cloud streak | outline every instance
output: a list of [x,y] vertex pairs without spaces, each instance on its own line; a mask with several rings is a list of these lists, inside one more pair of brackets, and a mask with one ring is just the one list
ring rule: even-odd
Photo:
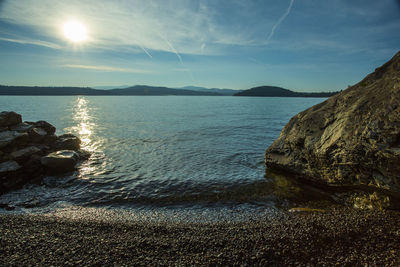
[[171,43],[169,40],[162,36],[162,37],[175,54],[179,60],[179,61],[183,68],[187,71],[191,78],[192,82],[194,82],[194,78],[192,73],[190,69],[186,67],[184,63],[180,54],[179,53]]
[[76,0],[62,1],[48,0],[21,0],[17,1],[6,1],[0,14],[0,19],[9,23],[28,27],[43,36],[64,40],[61,29],[64,22],[72,19],[79,20],[88,27],[88,44],[105,49],[132,47],[140,48],[148,57],[152,59],[152,51],[158,51],[175,53],[174,49],[163,40],[158,33],[163,33],[174,45],[175,50],[185,54],[203,54],[202,44],[208,43],[207,53],[212,54],[218,53],[218,44],[237,45],[248,43],[247,39],[242,33],[235,31],[228,25],[223,25],[215,20],[218,14],[213,13],[211,7],[205,12],[200,12],[194,1],[167,0],[161,1],[136,0],[126,1],[87,0],[80,1]]
[[[156,63],[164,52],[175,54],[184,63],[187,55],[215,56],[225,55],[234,56],[242,52],[255,51],[253,47],[269,45],[268,49],[280,49],[288,47],[297,42],[308,49],[319,48],[318,44],[308,44],[308,40],[314,38],[323,41],[354,43],[354,47],[367,44],[369,33],[378,32],[370,29],[375,25],[381,25],[378,20],[386,12],[390,2],[394,11],[399,12],[393,0],[371,1],[362,6],[347,0],[327,1],[296,1],[296,13],[293,13],[294,0],[286,2],[279,0],[244,0],[223,1],[205,0],[200,1],[194,0],[117,0],[113,1],[101,0],[32,0],[4,1],[0,12],[0,21],[6,25],[0,31],[0,41],[4,41],[41,46],[56,49],[68,48],[61,30],[63,25],[67,20],[74,19],[82,21],[88,28],[88,42],[82,45],[83,50],[90,52],[94,51],[133,54],[141,53]],[[333,30],[327,30],[327,26],[334,25],[330,21],[342,21],[343,17],[356,19],[361,32],[365,41],[358,43],[350,40],[356,32],[346,24],[340,24]],[[277,30],[288,32],[293,29],[281,28],[283,21],[296,29],[278,41],[271,43]],[[288,15],[301,17],[295,24],[287,19]],[[12,36],[3,30],[8,28],[13,32]],[[320,21],[320,25],[315,25],[312,21]],[[345,36],[346,32],[351,32],[351,36]],[[160,34],[168,38],[169,44]],[[15,29],[23,29],[15,34]],[[395,26],[393,32],[399,28]],[[319,10],[318,15],[314,10]],[[281,15],[277,19],[276,14]]]
[[289,14],[293,5],[294,1],[295,0],[290,0],[290,2],[289,6],[285,12],[273,26],[270,33],[267,38],[267,44],[270,41],[274,34],[276,29],[286,18]]
[[92,70],[96,71],[107,72],[114,72],[133,73],[151,73],[150,71],[137,69],[129,68],[123,68],[108,66],[87,65],[75,64],[63,64],[62,67],[78,69]]
[[52,43],[44,41],[37,40],[19,39],[8,38],[0,37],[0,41],[13,42],[13,43],[26,44],[30,45],[41,46],[54,49],[61,49],[62,47],[62,46]]
[[147,51],[148,50],[143,47],[144,46],[139,45],[142,50],[150,57],[148,58],[153,58],[151,54]]

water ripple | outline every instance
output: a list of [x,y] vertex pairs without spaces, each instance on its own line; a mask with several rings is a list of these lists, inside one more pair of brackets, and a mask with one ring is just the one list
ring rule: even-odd
[[282,128],[294,114],[323,100],[324,99],[246,98],[222,97],[94,97],[83,96],[73,97],[43,97],[29,98],[4,96],[1,103],[3,109],[18,111],[27,120],[46,120],[55,125],[59,134],[68,132],[78,135],[82,140],[82,148],[92,152],[90,159],[80,164],[77,172],[59,177],[47,177],[43,185],[30,185],[21,190],[0,196],[0,202],[19,203],[38,198],[40,207],[50,207],[51,203],[73,203],[74,205],[124,207],[140,206],[155,207],[174,205],[234,205],[254,203],[263,206],[272,206],[277,204],[280,198],[270,180],[264,179],[264,153],[267,146],[277,138]]

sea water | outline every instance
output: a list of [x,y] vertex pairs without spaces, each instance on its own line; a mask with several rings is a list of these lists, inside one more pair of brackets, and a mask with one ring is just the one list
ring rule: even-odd
[[42,185],[27,185],[22,189],[0,196],[0,202],[10,204],[18,210],[31,211],[26,203],[34,203],[35,211],[53,210],[65,207],[78,207],[152,211],[184,209],[205,211],[212,209],[272,209],[284,204],[286,200],[274,192],[271,179],[265,177],[264,154],[267,147],[279,136],[280,132],[290,118],[299,112],[325,100],[321,98],[293,98],[192,96],[0,96],[1,111],[14,111],[21,114],[24,121],[46,120],[57,128],[56,134],[72,133],[80,137],[82,141],[81,148],[92,153],[90,159],[80,164],[75,172],[60,176],[47,176]]

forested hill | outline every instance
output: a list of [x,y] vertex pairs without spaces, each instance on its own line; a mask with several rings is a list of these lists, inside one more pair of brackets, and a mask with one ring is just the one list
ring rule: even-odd
[[296,92],[286,89],[280,87],[270,86],[259,86],[261,87],[256,87],[234,94],[234,96],[250,96],[273,97],[329,97],[337,93],[339,92],[314,92],[310,93],[302,92]]
[[27,86],[4,86],[0,85],[0,95],[48,95],[52,96],[71,95],[141,95],[182,95],[205,96],[219,96],[220,94],[213,92],[196,91],[179,89],[175,89],[164,87],[159,87],[145,86],[139,85],[121,89],[102,90],[85,87],[49,87]]

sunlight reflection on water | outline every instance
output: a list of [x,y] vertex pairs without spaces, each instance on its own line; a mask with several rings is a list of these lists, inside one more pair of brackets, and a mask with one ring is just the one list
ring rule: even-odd
[[[242,204],[248,207],[273,207],[281,205],[280,198],[292,198],[271,185],[272,179],[265,179],[264,156],[265,148],[276,138],[287,121],[296,113],[324,99],[302,99],[210,97],[118,97],[75,96],[62,98],[56,97],[21,98],[5,97],[4,109],[15,110],[23,114],[30,114],[33,105],[37,111],[31,120],[42,118],[52,123],[57,127],[59,134],[70,133],[79,137],[82,141],[81,148],[91,153],[89,160],[81,162],[76,172],[57,177],[47,177],[43,185],[28,187],[24,190],[0,197],[0,202],[10,203],[18,207],[23,202],[39,199],[41,208],[54,203],[51,209],[59,203],[97,207],[115,207],[127,209],[148,208],[152,211],[158,211],[160,207],[190,207],[194,209],[200,209],[212,206],[231,208]],[[286,190],[286,183],[276,183]]]
[[92,118],[89,114],[90,110],[88,106],[88,101],[83,97],[78,97],[75,104],[74,109],[75,113],[73,118],[77,125],[71,127],[70,130],[77,133],[82,141],[81,148],[88,151],[94,151],[93,144],[91,138],[93,131],[96,125],[93,123]]
[[78,136],[81,140],[81,149],[89,152],[92,154],[91,158],[87,161],[83,162],[79,169],[79,178],[84,179],[88,179],[89,176],[92,175],[96,176],[96,172],[99,168],[99,162],[104,162],[104,158],[105,156],[102,147],[103,139],[99,137],[95,137],[95,133],[99,127],[95,120],[94,116],[92,114],[93,110],[88,99],[80,95],[76,100],[72,109],[74,113],[73,116],[74,125],[70,127],[65,128],[63,132],[70,132]]

